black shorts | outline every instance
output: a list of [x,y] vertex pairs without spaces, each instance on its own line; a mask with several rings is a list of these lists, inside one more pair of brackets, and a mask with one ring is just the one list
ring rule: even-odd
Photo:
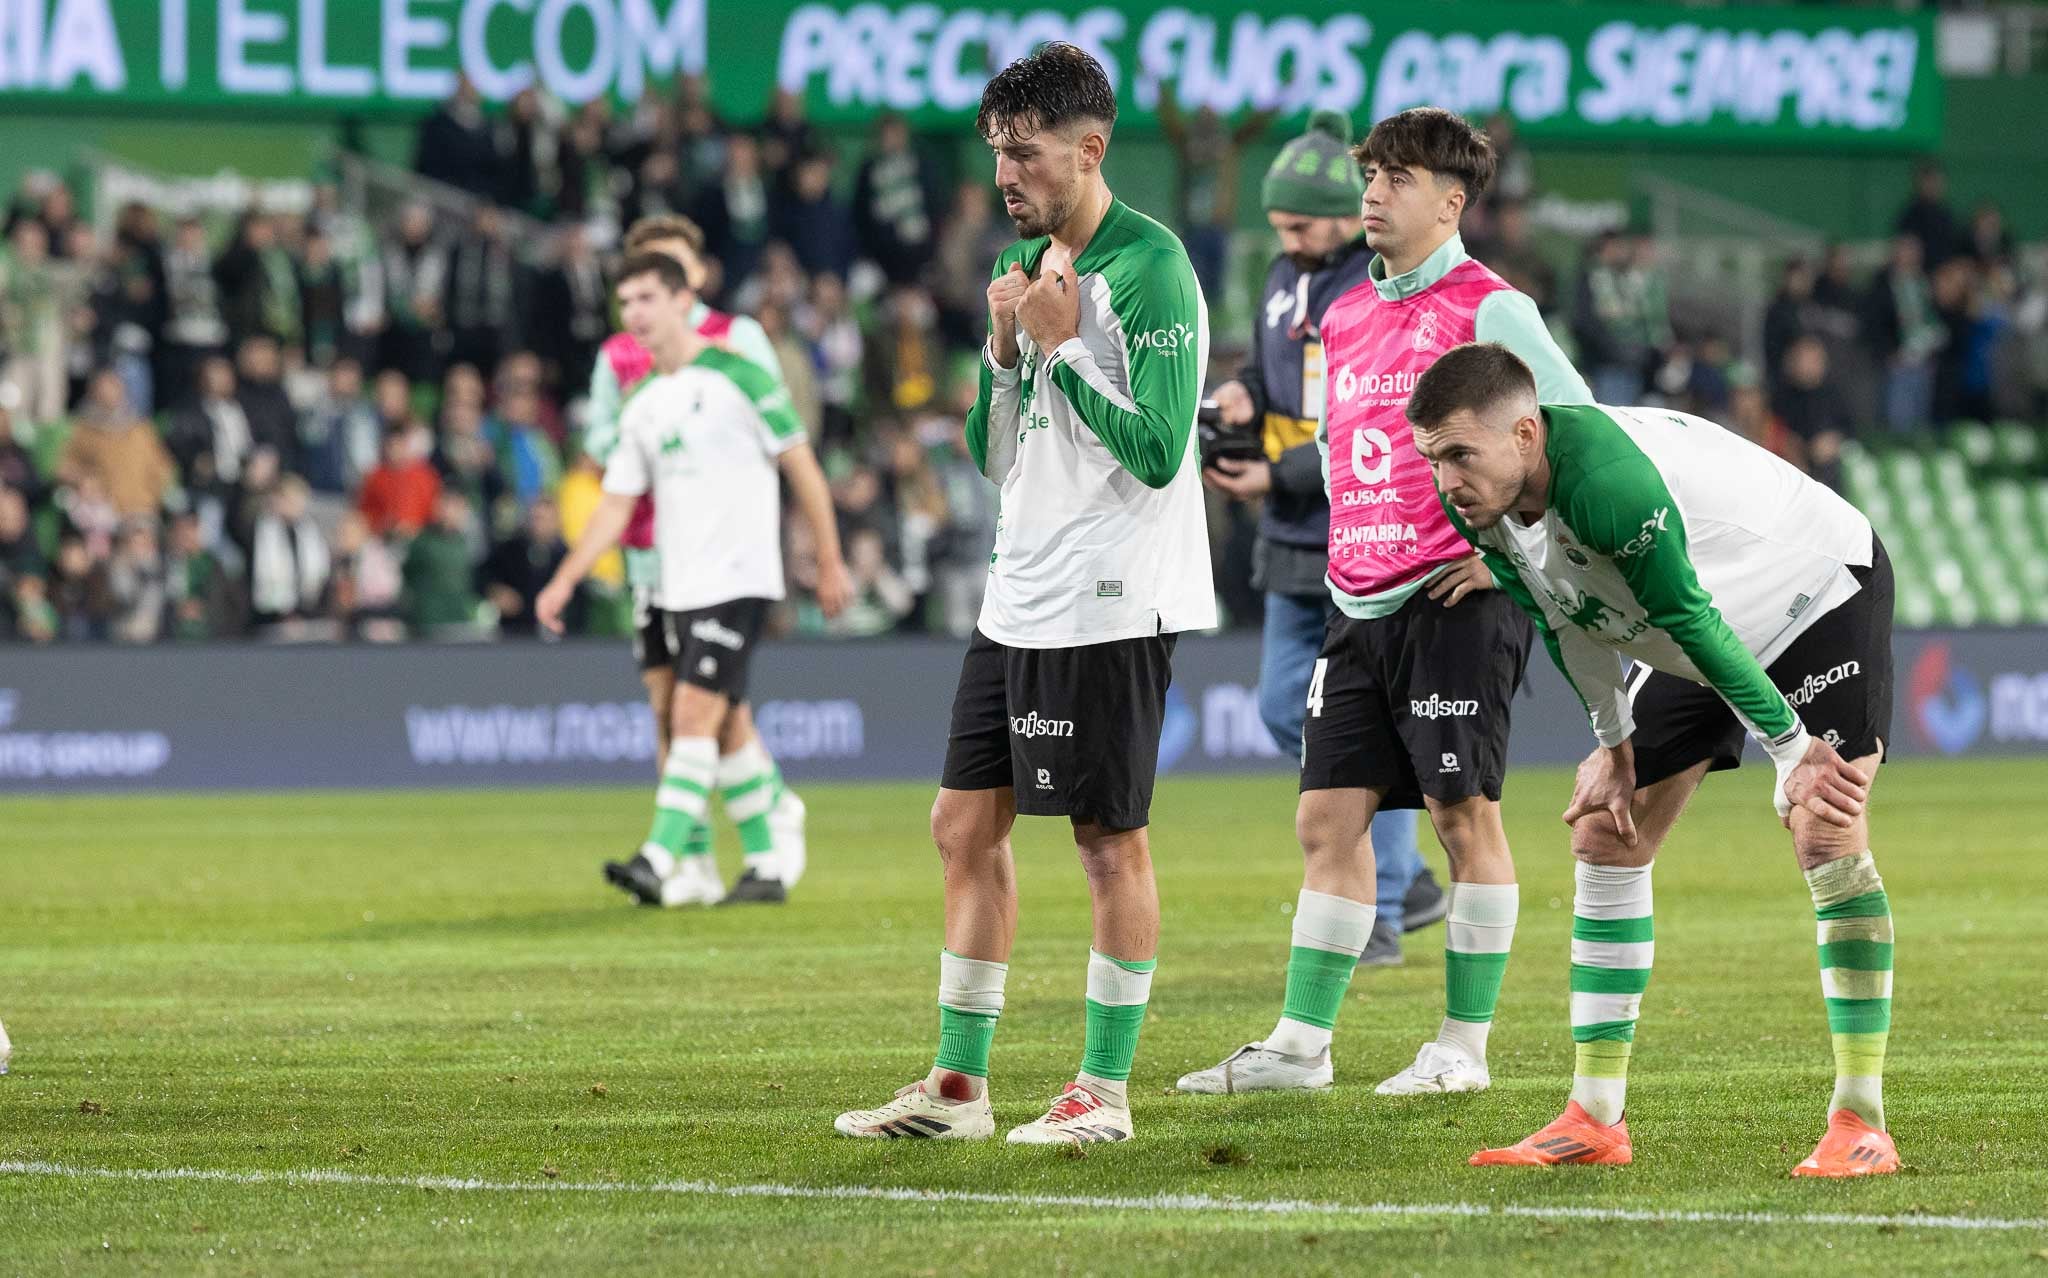
[[[1787,698],[1809,731],[1829,741],[1846,760],[1883,754],[1891,735],[1894,693],[1892,638],[1894,591],[1891,563],[1882,543],[1873,537],[1872,565],[1851,568],[1863,589],[1814,621],[1765,671]],[[1637,663],[1626,676],[1636,724],[1633,740],[1637,786],[1647,786],[1706,761],[1710,772],[1738,768],[1748,732],[1714,689]]]
[[1119,831],[1147,827],[1176,635],[1157,635],[1068,648],[1034,649],[1007,647],[975,630],[971,638],[956,691],[941,786],[967,791],[1014,787],[1016,811],[1022,815],[1061,816]]
[[[749,597],[689,611],[651,610],[648,625],[636,625],[635,646],[643,671],[672,664],[677,682],[725,695],[735,706],[746,701],[750,661],[766,619],[770,601]],[[664,660],[649,660],[649,653],[665,653]]]
[[1523,678],[1533,637],[1532,625],[1506,593],[1477,591],[1450,608],[1419,590],[1397,613],[1364,621],[1341,613],[1331,619],[1311,679],[1303,737],[1301,791],[1362,787],[1385,791],[1381,809],[1421,809],[1428,798],[1451,804],[1478,795],[1498,802],[1502,791],[1514,693]]

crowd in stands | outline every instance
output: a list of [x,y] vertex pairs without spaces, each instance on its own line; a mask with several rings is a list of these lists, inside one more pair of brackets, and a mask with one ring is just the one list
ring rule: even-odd
[[[607,275],[620,230],[648,213],[681,212],[702,226],[712,269],[706,300],[761,322],[832,482],[858,601],[828,622],[804,590],[815,567],[802,525],[791,519],[786,550],[792,590],[774,625],[787,634],[967,633],[978,611],[997,499],[966,455],[959,424],[973,398],[989,262],[1015,236],[981,173],[950,187],[902,120],[883,116],[851,174],[788,94],[744,127],[721,119],[693,79],[629,112],[599,101],[557,120],[531,92],[490,115],[467,86],[420,126],[417,173],[475,198],[458,222],[420,201],[375,226],[323,184],[304,215],[249,209],[224,227],[135,204],[116,210],[103,237],[57,176],[30,177],[7,205],[0,256],[0,641],[470,638],[534,634],[533,600],[598,500],[600,471],[578,449],[587,380],[612,320]],[[1503,122],[1501,181],[1467,217],[1468,247],[1539,301],[1605,402],[1669,402],[1728,422],[1822,473],[1856,431],[2040,411],[2048,373],[2048,281],[2022,271],[1993,206],[1959,220],[1931,168],[1902,214],[1888,265],[1859,280],[1844,253],[1790,265],[1766,321],[1766,366],[1748,371],[1728,334],[1690,331],[1674,318],[1657,242],[1621,231],[1598,236],[1576,265],[1540,248],[1529,223],[1534,168]],[[1164,109],[1184,173],[1174,205],[1219,297],[1239,152],[1265,124],[1180,116]],[[579,633],[622,634],[628,619],[616,564],[586,587],[571,622]],[[1240,570],[1242,513],[1217,509],[1220,585]],[[1241,349],[1243,336],[1217,331],[1219,350]]]

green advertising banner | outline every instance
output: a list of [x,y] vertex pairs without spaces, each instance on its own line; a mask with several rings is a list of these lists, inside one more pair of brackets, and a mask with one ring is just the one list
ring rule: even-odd
[[1228,113],[1263,106],[1290,117],[1333,106],[1364,121],[1427,102],[1479,116],[1508,111],[1529,137],[1579,141],[1667,139],[1730,145],[1932,147],[1940,137],[1941,97],[1932,14],[1849,8],[1704,9],[1609,5],[1246,4],[1241,0],[1091,4],[1060,0],[1020,9],[949,0],[801,3],[777,0],[0,0],[0,110],[41,102],[161,109],[216,107],[417,113],[451,92],[460,73],[498,102],[533,84],[571,104],[606,95],[629,102],[685,73],[709,72],[717,105],[734,119],[757,119],[775,86],[801,91],[820,123],[859,123],[892,109],[930,126],[968,121],[990,70],[1056,38],[1087,48],[1103,61],[1117,87],[1127,125],[1148,126],[1165,86],[1185,105]]

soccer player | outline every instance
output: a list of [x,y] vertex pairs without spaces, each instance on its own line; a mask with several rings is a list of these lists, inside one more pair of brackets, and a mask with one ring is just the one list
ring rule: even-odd
[[[716,782],[741,835],[745,870],[724,901],[780,903],[805,870],[805,809],[754,732],[750,705],[743,701],[733,707],[735,749],[720,758]],[[657,776],[666,768],[677,656],[652,595],[661,570],[653,542],[652,499],[642,498],[622,540],[629,587],[633,590],[635,655],[653,714],[657,738]],[[604,342],[592,374],[584,450],[601,467],[620,440],[620,413],[625,397],[652,372],[652,356],[630,332],[620,331]],[[637,854],[626,862],[606,861],[606,880],[648,905],[696,903],[702,868],[714,864],[710,827],[701,824],[673,865]],[[702,260],[703,234],[693,221],[676,214],[639,218],[624,237],[627,254],[653,250],[676,258],[684,267],[694,293],[707,274]],[[699,299],[692,306],[687,322],[701,337],[742,357],[781,381],[779,361],[768,337],[755,319],[718,312]],[[678,867],[694,866],[686,877],[677,879]],[[664,900],[664,885],[673,878],[675,886]]]
[[[1218,458],[1204,470],[1204,483],[1239,500],[1261,500],[1252,585],[1265,593],[1258,697],[1261,718],[1281,750],[1299,760],[1307,689],[1333,607],[1327,585],[1329,506],[1317,441],[1327,371],[1319,321],[1331,302],[1368,278],[1373,255],[1359,216],[1365,183],[1350,155],[1351,123],[1341,111],[1317,111],[1304,134],[1280,149],[1262,183],[1262,203],[1283,249],[1270,263],[1246,362],[1239,376],[1212,391],[1223,425],[1240,428],[1259,423],[1265,459]],[[1442,920],[1449,901],[1418,855],[1416,812],[1384,809],[1371,822],[1378,908],[1371,939],[1359,963],[1365,966],[1394,966],[1402,961],[1400,936]]]
[[[651,829],[637,856],[662,873],[662,903],[717,903],[725,894],[711,857],[686,855],[704,824],[712,788],[721,781],[721,758],[739,754],[751,725],[732,711],[746,700],[750,657],[770,602],[783,596],[779,479],[785,478],[819,545],[821,608],[833,616],[851,595],[826,481],[782,387],[757,365],[709,343],[688,321],[695,299],[686,270],[673,256],[645,250],[626,259],[617,288],[624,325],[651,354],[654,366],[620,414],[620,438],[605,469],[604,495],[583,536],[536,601],[536,618],[558,632],[561,610],[595,561],[620,541],[642,496],[652,494],[660,573],[651,590],[677,681],[669,706],[671,732]],[[728,813],[773,782],[764,759],[752,775],[722,785]]]
[[1532,363],[1552,401],[1589,402],[1589,391],[1550,337],[1533,302],[1463,252],[1458,219],[1494,174],[1494,156],[1485,135],[1448,110],[1418,107],[1381,120],[1352,152],[1365,178],[1362,212],[1367,241],[1377,252],[1368,280],[1335,300],[1321,320],[1326,379],[1321,441],[1331,510],[1327,583],[1339,613],[1331,618],[1308,686],[1297,833],[1305,854],[1304,884],[1294,913],[1282,1011],[1272,1034],[1179,1081],[1180,1090],[1198,1093],[1322,1089],[1334,1081],[1329,1046],[1347,988],[1375,924],[1375,857],[1363,835],[1379,809],[1425,808],[1450,861],[1452,883],[1447,921],[1444,1018],[1411,1064],[1377,1086],[1386,1095],[1480,1091],[1490,1086],[1486,1047],[1518,913],[1518,889],[1499,810],[1512,698],[1532,643],[1529,626],[1444,515],[1401,413],[1417,376],[1445,351],[1476,336],[1505,342]]
[[[1881,1076],[1890,1019],[1893,932],[1887,897],[1870,853],[1866,801],[1885,748],[1892,706],[1892,573],[1867,520],[1839,496],[1774,456],[1701,418],[1656,409],[1542,404],[1529,367],[1501,345],[1471,344],[1448,353],[1421,377],[1405,410],[1458,530],[1480,549],[1500,586],[1538,624],[1553,658],[1584,702],[1599,746],[1580,767],[1568,811],[1576,869],[1569,1001],[1576,1060],[1571,1098],[1561,1118],[1514,1146],[1475,1154],[1474,1165],[1628,1164],[1633,1153],[1623,1111],[1632,1040],[1653,957],[1651,866],[1659,849],[1706,772],[1737,767],[1746,731],[1776,765],[1771,797],[1810,890],[1817,917],[1821,978],[1837,1071],[1825,1137],[1794,1175],[1836,1177],[1895,1172],[1899,1159],[1884,1122]],[[1625,678],[1617,654],[1635,662]]]
[[1017,814],[1068,817],[1093,899],[1093,942],[1086,967],[1085,1034],[1080,1071],[1043,1116],[1008,1133],[1013,1144],[1125,1141],[1134,1129],[1126,1091],[1154,971],[1160,916],[1146,830],[1176,633],[1215,626],[1216,615],[1193,424],[1208,347],[1207,309],[1184,248],[1170,230],[1114,198],[1100,171],[1118,108],[1103,67],[1076,47],[1056,42],[1004,69],[985,86],[976,128],[994,151],[996,184],[1021,238],[995,262],[979,396],[965,423],[970,453],[1003,494],[988,590],[957,688],[943,779],[930,821],[945,873],[945,946],[940,957],[938,1054],[933,1069],[879,1108],[842,1113],[834,1126],[845,1136],[982,1139],[995,1131],[987,1085],[991,1044],[1002,1005],[1017,909],[1009,834]]

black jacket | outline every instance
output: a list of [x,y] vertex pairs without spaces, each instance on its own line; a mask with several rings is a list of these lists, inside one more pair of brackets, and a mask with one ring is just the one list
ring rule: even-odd
[[1284,253],[1273,260],[1258,300],[1249,358],[1237,377],[1249,392],[1272,466],[1273,489],[1265,501],[1259,527],[1261,542],[1257,587],[1280,594],[1322,594],[1326,568],[1329,510],[1319,451],[1314,441],[1315,420],[1303,411],[1305,348],[1318,341],[1321,317],[1340,296],[1369,280],[1368,270],[1374,254],[1361,235],[1348,243],[1322,268],[1307,274],[1304,306],[1304,272]]

